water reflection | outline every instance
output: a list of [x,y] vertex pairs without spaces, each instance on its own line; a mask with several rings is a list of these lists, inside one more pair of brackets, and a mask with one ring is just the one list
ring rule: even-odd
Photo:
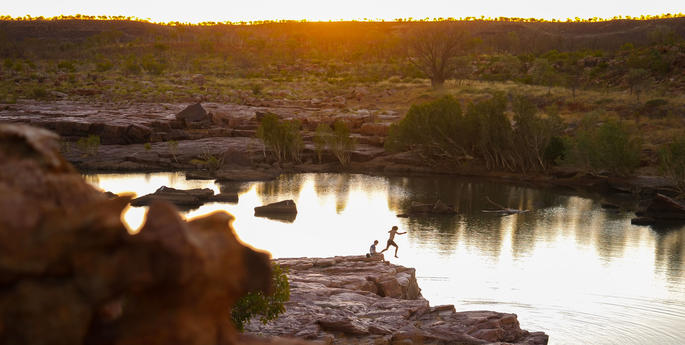
[[[362,254],[375,238],[384,243],[389,227],[396,224],[408,235],[396,237],[400,258],[392,261],[416,268],[424,295],[434,304],[450,303],[461,309],[486,309],[517,313],[523,328],[549,332],[552,344],[590,343],[595,344],[684,344],[685,336],[679,331],[685,323],[684,226],[658,230],[630,225],[630,213],[605,211],[600,206],[600,200],[548,190],[485,182],[471,179],[382,177],[341,174],[310,174],[288,175],[269,182],[215,184],[211,181],[187,181],[179,174],[86,176],[89,182],[116,193],[131,191],[141,194],[150,193],[163,184],[175,188],[208,188],[239,193],[239,204],[210,203],[184,214],[189,218],[222,209],[234,214],[236,233],[247,243],[270,251],[274,257],[323,256]],[[300,211],[291,224],[254,217],[253,207],[292,198]],[[412,201],[434,202],[438,199],[457,208],[459,215],[397,218],[396,214],[406,212]],[[480,210],[494,207],[486,198],[510,208],[527,209],[531,212],[502,217]],[[130,208],[124,217],[134,230],[141,224],[144,208]]]

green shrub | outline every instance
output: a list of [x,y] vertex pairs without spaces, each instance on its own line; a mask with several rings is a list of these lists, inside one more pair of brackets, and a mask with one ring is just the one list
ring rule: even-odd
[[72,61],[64,60],[66,61],[61,61],[57,64],[57,68],[60,70],[71,72],[75,72],[76,69],[74,64]]
[[101,72],[105,72],[113,68],[113,64],[111,61],[104,59],[97,62],[96,63],[96,71]]
[[324,123],[320,123],[317,127],[313,139],[314,147],[318,162],[321,163],[322,161],[322,155],[326,147],[326,136],[330,135],[331,129],[329,125]]
[[470,144],[468,138],[469,125],[463,116],[459,102],[451,96],[446,96],[434,101],[416,105],[412,105],[406,115],[399,123],[391,125],[385,144],[386,149],[390,151],[399,151],[416,149],[420,151],[425,158],[432,161],[444,160],[446,159],[458,162],[470,156]]
[[99,149],[100,143],[100,137],[96,135],[90,135],[86,138],[81,137],[76,144],[79,149],[85,156],[96,155]]
[[261,94],[263,90],[263,86],[260,84],[253,84],[251,87],[252,94],[256,96]]
[[[515,158],[514,164],[523,172],[530,170],[545,170],[549,164],[553,164],[559,157],[563,156],[563,143],[557,136],[562,132],[562,121],[556,111],[549,111],[547,117],[539,116],[537,107],[527,98],[519,96],[514,99],[513,108],[515,113],[514,120],[513,145],[511,149]],[[556,139],[553,143],[552,139]]]
[[36,87],[32,89],[31,94],[32,95],[34,99],[42,99],[47,98],[48,94],[47,90],[41,87]]
[[234,324],[239,331],[243,331],[245,323],[254,317],[259,316],[259,320],[265,324],[269,321],[276,318],[285,311],[284,303],[288,301],[290,297],[290,292],[287,271],[276,264],[272,264],[272,287],[273,291],[271,295],[265,295],[260,292],[251,292],[237,301],[232,310],[232,320]]
[[266,147],[272,151],[278,161],[285,161],[289,160],[300,161],[300,153],[303,147],[303,143],[300,131],[300,122],[296,120],[286,121],[282,121],[274,114],[269,113],[264,116],[261,121],[257,131],[257,137],[261,139]]
[[561,137],[557,136],[552,136],[550,140],[544,151],[543,158],[547,165],[557,165],[564,160],[567,154],[567,149],[566,145],[564,141]]
[[584,119],[583,123],[571,141],[572,148],[568,161],[583,168],[595,172],[605,171],[615,175],[626,175],[631,173],[638,167],[640,160],[641,142],[639,138],[634,135],[632,130],[623,123],[611,120],[597,125],[597,117],[590,115]]
[[663,173],[674,180],[680,192],[681,193],[685,193],[685,133],[672,142],[662,145],[658,150],[660,167]]
[[350,154],[356,144],[355,140],[350,135],[350,130],[344,121],[338,119],[333,123],[333,127],[332,131],[327,125],[327,130],[319,130],[324,128],[322,127],[317,128],[317,132],[315,134],[315,144],[322,141],[327,149],[335,156],[340,164],[344,167],[348,166],[351,159]]
[[138,74],[141,72],[141,68],[137,61],[136,57],[134,55],[130,55],[124,62],[123,66],[125,73],[130,74]]
[[169,140],[168,142],[167,140],[167,145],[169,152],[172,156],[172,157],[178,164],[177,156],[176,158],[176,154],[178,151],[178,142],[174,140]]
[[147,55],[142,58],[141,64],[145,71],[151,74],[158,75],[162,75],[165,70],[167,66],[166,62],[160,59],[156,59],[153,55]]

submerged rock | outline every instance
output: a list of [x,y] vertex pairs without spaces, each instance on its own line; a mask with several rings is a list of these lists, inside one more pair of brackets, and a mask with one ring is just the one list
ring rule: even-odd
[[383,255],[373,257],[355,256],[324,258],[296,258],[275,260],[280,266],[288,269],[291,298],[286,304],[286,312],[277,319],[265,325],[255,319],[246,326],[247,331],[253,334],[304,338],[336,344],[480,344],[501,343],[534,345],[547,343],[548,336],[541,332],[532,333],[520,329],[516,315],[489,311],[456,312],[453,305],[431,307],[428,301],[421,296],[414,269],[391,264],[383,260]]

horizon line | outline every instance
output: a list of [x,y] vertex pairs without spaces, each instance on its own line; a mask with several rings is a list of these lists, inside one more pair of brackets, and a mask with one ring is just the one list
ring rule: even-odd
[[416,18],[412,17],[402,18],[365,18],[313,19],[309,18],[295,19],[267,19],[232,21],[181,21],[177,20],[167,21],[156,21],[149,18],[141,18],[136,16],[110,15],[64,14],[52,17],[27,15],[14,17],[10,15],[0,15],[0,21],[37,21],[82,20],[125,21],[145,22],[153,24],[168,25],[253,25],[277,23],[325,23],[364,22],[369,23],[400,22],[404,23],[415,22],[440,22],[444,21],[465,22],[474,21],[511,22],[534,22],[569,23],[607,22],[617,20],[649,20],[683,18],[685,14],[679,13],[644,14],[639,16],[621,15],[616,15],[612,17],[585,17],[563,18],[507,17],[503,16],[495,17],[478,16],[456,17],[434,17]]

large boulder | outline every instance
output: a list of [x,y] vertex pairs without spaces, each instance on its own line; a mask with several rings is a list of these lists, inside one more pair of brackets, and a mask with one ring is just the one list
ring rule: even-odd
[[292,222],[296,219],[297,213],[296,203],[292,200],[284,200],[278,202],[272,203],[254,208],[255,216],[260,217],[264,217],[269,218],[274,220],[278,220],[286,222]]
[[297,208],[295,202],[292,200],[285,200],[277,202],[268,204],[263,206],[254,207],[255,215],[276,214],[297,214]]
[[[58,154],[57,136],[45,130],[19,125],[0,125],[0,262],[0,344],[141,344],[151,345],[174,344],[207,345],[240,343],[230,322],[231,307],[235,301],[249,291],[269,292],[271,280],[269,254],[246,247],[237,239],[231,226],[233,216],[220,211],[187,223],[180,217],[176,207],[159,200],[151,204],[144,225],[138,234],[131,236],[121,220],[121,213],[129,201],[129,197],[109,198],[91,186]],[[247,339],[245,343],[260,344],[259,340]]]
[[194,127],[207,125],[212,123],[212,116],[204,109],[200,103],[196,103],[187,107],[183,110],[175,115],[176,119],[181,122],[187,127]]
[[214,195],[214,191],[208,188],[183,190],[162,186],[153,193],[131,200],[131,206],[146,206],[156,201],[163,200],[185,209],[188,208],[196,208],[209,201]]

